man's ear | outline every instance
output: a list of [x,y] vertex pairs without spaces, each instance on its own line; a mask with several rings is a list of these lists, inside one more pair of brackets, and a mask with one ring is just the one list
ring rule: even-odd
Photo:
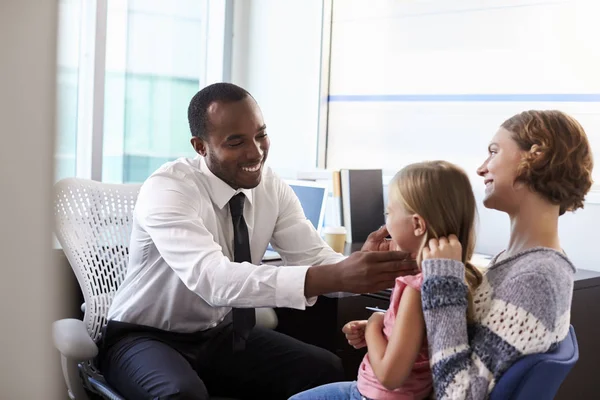
[[204,157],[206,156],[207,150],[205,141],[202,139],[195,136],[191,138],[191,143],[195,151],[200,155]]
[[415,213],[412,217],[413,232],[416,237],[420,237],[426,234],[427,230],[427,225],[425,221],[420,215],[416,214]]

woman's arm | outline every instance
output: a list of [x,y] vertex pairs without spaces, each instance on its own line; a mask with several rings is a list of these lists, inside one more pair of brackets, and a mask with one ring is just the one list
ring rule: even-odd
[[[434,391],[437,399],[467,399],[478,400],[487,398],[497,379],[516,361],[524,355],[546,352],[552,344],[563,339],[568,331],[569,304],[572,291],[572,279],[566,276],[562,266],[547,258],[531,259],[510,278],[489,287],[490,296],[485,315],[471,327],[471,341],[467,329],[467,301],[468,291],[465,281],[465,268],[460,260],[460,245],[455,238],[441,239],[424,250],[422,267],[424,279],[421,292],[434,385]],[[557,307],[557,301],[564,301],[563,307]]]
[[369,361],[378,380],[386,389],[391,390],[398,388],[410,374],[424,339],[425,333],[425,324],[421,304],[421,296],[419,291],[407,286],[401,297],[393,329],[388,341],[383,333],[383,316],[372,315],[375,320],[368,324],[365,337],[368,349]]

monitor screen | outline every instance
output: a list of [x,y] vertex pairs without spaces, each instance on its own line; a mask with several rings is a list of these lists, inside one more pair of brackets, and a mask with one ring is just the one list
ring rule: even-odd
[[306,217],[318,231],[322,228],[328,191],[328,187],[324,184],[308,181],[294,181],[286,180],[299,199]]
[[[322,227],[325,213],[326,203],[329,194],[327,185],[311,181],[285,180],[295,193],[300,202],[306,217],[312,224],[319,233]],[[263,261],[270,260],[281,259],[280,255],[274,251],[269,243],[266,253],[263,257]]]

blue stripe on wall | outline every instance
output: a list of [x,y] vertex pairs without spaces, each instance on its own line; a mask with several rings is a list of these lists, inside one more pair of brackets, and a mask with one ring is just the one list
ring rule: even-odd
[[444,15],[457,14],[502,10],[530,7],[537,7],[549,5],[551,6],[564,5],[566,1],[548,1],[538,3],[526,4],[504,5],[498,6],[486,7],[470,8],[429,12],[401,14],[397,15],[392,14],[387,17],[370,17],[364,18],[365,20],[376,19],[398,19]]
[[600,102],[600,93],[591,93],[589,94],[391,94],[379,95],[375,94],[369,95],[328,95],[328,102]]

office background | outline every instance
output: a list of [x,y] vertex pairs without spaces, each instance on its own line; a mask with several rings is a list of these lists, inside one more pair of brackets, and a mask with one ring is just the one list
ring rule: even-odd
[[[348,0],[179,0],[168,2],[153,0],[47,0],[5,0],[0,3],[1,95],[2,144],[0,148],[2,277],[0,281],[0,313],[2,320],[0,382],[3,398],[64,398],[49,327],[62,310],[63,279],[53,268],[50,247],[52,182],[66,176],[96,177],[112,182],[141,181],[165,160],[191,155],[185,109],[192,94],[207,83],[228,79],[247,88],[257,99],[268,123],[273,145],[269,163],[284,177],[293,179],[298,171],[313,172],[317,168],[384,167],[386,179],[404,164],[419,159],[445,158],[471,170],[485,157],[487,142],[499,124],[509,115],[527,108],[560,108],[577,116],[588,133],[596,155],[600,144],[600,77],[598,5],[594,0],[538,1],[529,0],[441,1],[418,2],[383,0],[365,2]],[[566,251],[580,268],[600,271],[594,251],[596,226],[600,219],[600,195],[592,191],[584,209],[561,218],[561,237]],[[480,208],[479,251],[493,253],[506,243],[509,223],[502,214]],[[479,198],[483,186],[473,179]]]
[[[155,0],[122,0],[91,2],[60,0],[59,5],[59,114],[56,179],[74,175],[114,182],[141,182],[163,162],[192,154],[186,116],[188,100],[201,86],[227,79],[248,89],[262,108],[272,142],[269,163],[282,177],[293,179],[300,174],[324,168],[384,168],[384,183],[405,164],[426,159],[445,159],[463,166],[472,176],[477,197],[481,199],[484,187],[474,170],[486,157],[487,142],[503,120],[524,109],[561,109],[575,116],[586,129],[595,152],[600,154],[600,55],[596,43],[600,28],[595,19],[600,7],[594,0],[429,1],[425,2],[382,0],[370,3],[358,0],[254,0],[250,1],[216,0],[163,2]],[[591,237],[600,218],[600,193],[590,193],[585,209],[561,218],[560,232],[565,250],[580,268],[599,270]],[[478,252],[492,254],[501,250],[508,238],[508,224],[505,215],[479,207]],[[105,43],[97,37],[98,21],[107,34]],[[104,3],[106,18],[98,17]]]

